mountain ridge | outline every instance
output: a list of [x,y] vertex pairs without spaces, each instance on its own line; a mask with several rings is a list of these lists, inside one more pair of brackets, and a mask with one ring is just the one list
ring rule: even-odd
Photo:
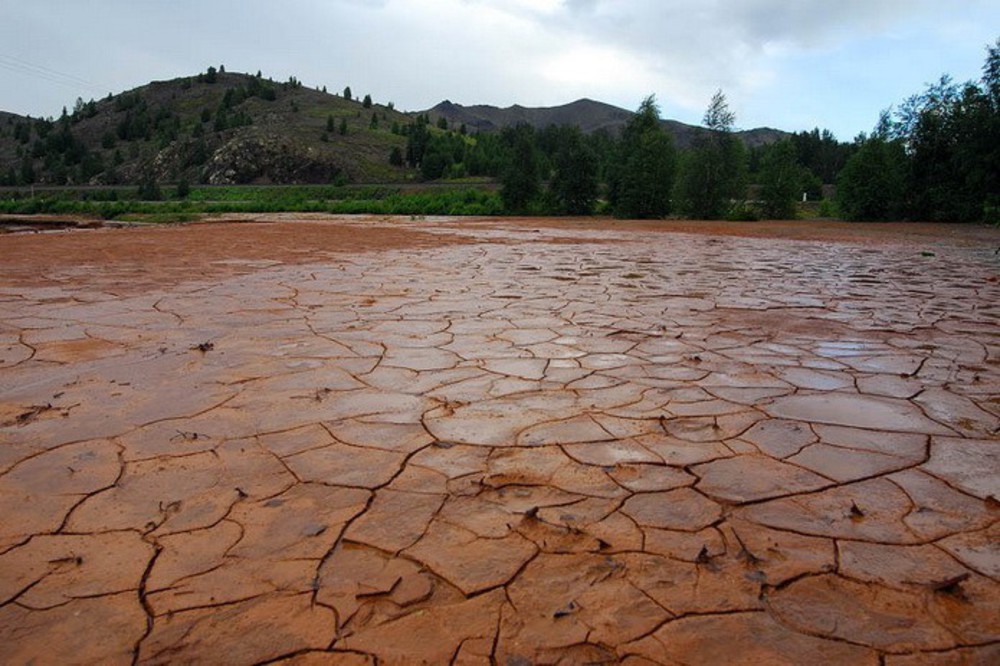
[[[435,122],[442,117],[452,126],[465,124],[468,130],[492,132],[524,122],[539,130],[551,125],[575,125],[586,133],[605,130],[617,135],[635,113],[588,97],[568,103],[552,107],[526,107],[516,104],[506,107],[479,104],[466,106],[445,100],[424,112]],[[709,131],[702,127],[671,119],[660,119],[661,126],[672,136],[678,148],[687,148],[691,146],[698,134]],[[779,141],[792,135],[787,132],[767,127],[748,129],[733,132],[750,148]]]

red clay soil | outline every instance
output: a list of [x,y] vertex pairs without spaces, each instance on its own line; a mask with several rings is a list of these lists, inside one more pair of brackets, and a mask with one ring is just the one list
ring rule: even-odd
[[1000,659],[1000,297],[1000,230],[967,226],[379,218],[276,215],[255,221],[0,235],[0,663],[409,663],[848,664],[998,663]]

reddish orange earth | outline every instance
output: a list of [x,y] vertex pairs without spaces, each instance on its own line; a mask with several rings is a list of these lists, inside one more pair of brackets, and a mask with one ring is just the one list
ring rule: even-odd
[[996,664],[1000,658],[1000,230],[957,226],[790,223],[735,224],[275,216],[255,221],[0,236],[0,663],[461,664],[625,663],[630,664]]

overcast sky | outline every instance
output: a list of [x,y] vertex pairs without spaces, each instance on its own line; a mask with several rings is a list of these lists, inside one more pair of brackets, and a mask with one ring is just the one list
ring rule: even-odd
[[960,81],[979,78],[987,46],[1000,37],[1000,0],[453,0],[0,0],[0,109],[36,116],[56,116],[78,98],[98,98],[149,82],[195,74],[213,65],[285,80],[292,74],[307,85],[339,91],[349,84],[354,92],[408,111],[427,109],[445,98],[460,104],[552,106],[587,97],[634,110],[648,94],[656,94],[663,116],[698,124],[715,89],[724,90],[741,128],[768,126],[794,131],[822,126],[846,141],[874,126],[880,110],[918,91],[945,72]]

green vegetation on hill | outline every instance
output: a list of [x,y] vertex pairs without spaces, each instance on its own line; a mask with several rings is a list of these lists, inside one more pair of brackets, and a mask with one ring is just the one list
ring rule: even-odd
[[[621,217],[660,218],[673,213],[695,218],[757,219],[793,217],[804,194],[824,216],[837,208],[848,219],[998,220],[1000,215],[1000,40],[989,50],[981,81],[957,85],[946,78],[884,114],[874,133],[845,144],[821,129],[789,135],[772,129],[752,135],[735,131],[735,116],[721,90],[711,99],[701,128],[688,133],[681,146],[650,95],[634,114],[586,100],[555,109],[460,107],[447,102],[424,114],[397,113],[392,103],[377,105],[367,93],[359,101],[347,86],[340,97],[306,87],[294,77],[283,83],[213,67],[195,77],[156,83],[97,102],[80,100],[57,119],[37,120],[0,113],[0,186],[68,185],[137,186],[136,194],[95,201],[94,192],[25,199],[23,188],[0,194],[0,212],[86,212],[110,217],[137,210],[214,212],[274,210],[427,214],[611,214]],[[346,184],[460,181],[480,179],[464,188],[421,193],[343,188]],[[240,189],[233,194],[197,185],[307,184],[335,185],[332,189]],[[174,186],[184,201],[139,203],[162,198],[165,185]],[[836,183],[839,193],[835,203],[826,199]],[[562,121],[539,127],[544,117]],[[495,131],[480,131],[485,123],[493,123]],[[524,122],[495,126],[517,117]],[[479,129],[469,133],[464,118]]]
[[[387,161],[393,148],[403,148],[405,140],[387,128],[408,124],[410,117],[394,110],[391,104],[379,105],[367,98],[365,104],[306,87],[294,77],[279,83],[258,75],[237,74],[212,67],[196,76],[155,83],[99,101],[78,100],[71,113],[65,110],[58,119],[33,119],[8,115],[0,119],[0,185],[19,186],[35,184],[76,185],[136,184],[143,181],[230,184],[266,183],[401,182],[414,176]],[[328,131],[329,118],[338,125],[340,132]]]

